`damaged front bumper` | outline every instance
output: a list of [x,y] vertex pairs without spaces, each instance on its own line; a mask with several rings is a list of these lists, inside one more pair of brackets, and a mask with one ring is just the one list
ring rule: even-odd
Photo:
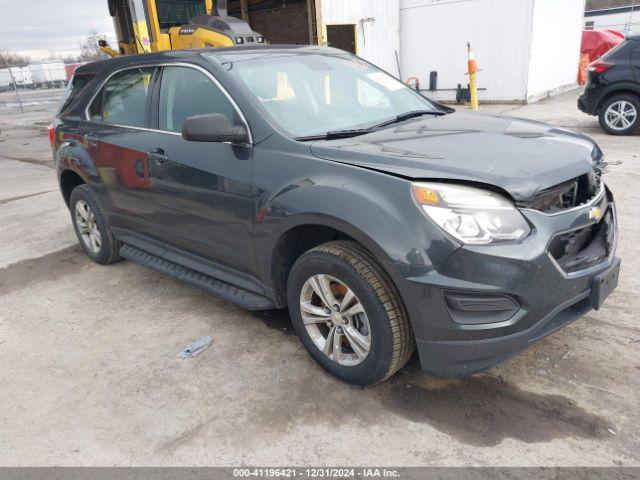
[[617,219],[612,195],[605,186],[602,193],[587,205],[555,214],[546,214],[532,210],[521,210],[534,229],[531,235],[520,243],[479,247],[467,246],[461,248],[426,274],[401,280],[399,288],[409,311],[423,370],[441,376],[462,376],[489,368],[590,311],[598,308],[617,284],[620,261],[615,255],[617,240]]

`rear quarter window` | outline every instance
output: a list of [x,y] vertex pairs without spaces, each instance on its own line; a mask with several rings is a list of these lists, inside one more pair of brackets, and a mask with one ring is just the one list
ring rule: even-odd
[[85,88],[94,77],[94,75],[76,74],[72,78],[68,84],[62,99],[60,107],[58,110],[58,115],[62,114],[80,95]]
[[631,43],[627,40],[617,45],[607,52],[602,56],[602,61],[607,59],[611,60],[618,59],[629,59],[629,49],[627,48]]

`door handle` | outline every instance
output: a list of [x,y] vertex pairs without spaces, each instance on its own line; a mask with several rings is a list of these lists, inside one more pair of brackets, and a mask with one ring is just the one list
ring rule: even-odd
[[97,142],[98,142],[98,138],[95,134],[89,133],[90,134],[85,134],[84,137],[85,141],[92,147],[96,146]]
[[162,165],[163,164],[169,160],[168,156],[165,153],[163,149],[159,148],[156,149],[148,152],[147,153],[148,155],[151,160],[158,165]]

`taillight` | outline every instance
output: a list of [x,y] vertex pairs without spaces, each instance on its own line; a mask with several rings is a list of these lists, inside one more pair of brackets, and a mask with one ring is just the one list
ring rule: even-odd
[[595,61],[589,65],[589,71],[597,73],[603,73],[607,71],[612,68],[614,64],[603,61]]
[[55,146],[54,145],[55,133],[55,128],[52,122],[47,128],[48,132],[48,135],[51,147]]

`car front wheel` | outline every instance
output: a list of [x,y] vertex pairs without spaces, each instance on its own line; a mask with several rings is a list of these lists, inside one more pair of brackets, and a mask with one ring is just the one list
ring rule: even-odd
[[620,94],[612,97],[605,102],[600,109],[599,118],[599,122],[602,128],[608,133],[614,135],[627,135],[635,133],[640,127],[640,98],[627,94]]
[[398,293],[388,276],[366,250],[352,241],[335,241],[324,244],[305,253],[296,261],[290,273],[288,283],[288,302],[295,331],[309,353],[328,372],[346,382],[359,385],[369,385],[385,380],[405,365],[413,352],[414,340],[405,309]]

